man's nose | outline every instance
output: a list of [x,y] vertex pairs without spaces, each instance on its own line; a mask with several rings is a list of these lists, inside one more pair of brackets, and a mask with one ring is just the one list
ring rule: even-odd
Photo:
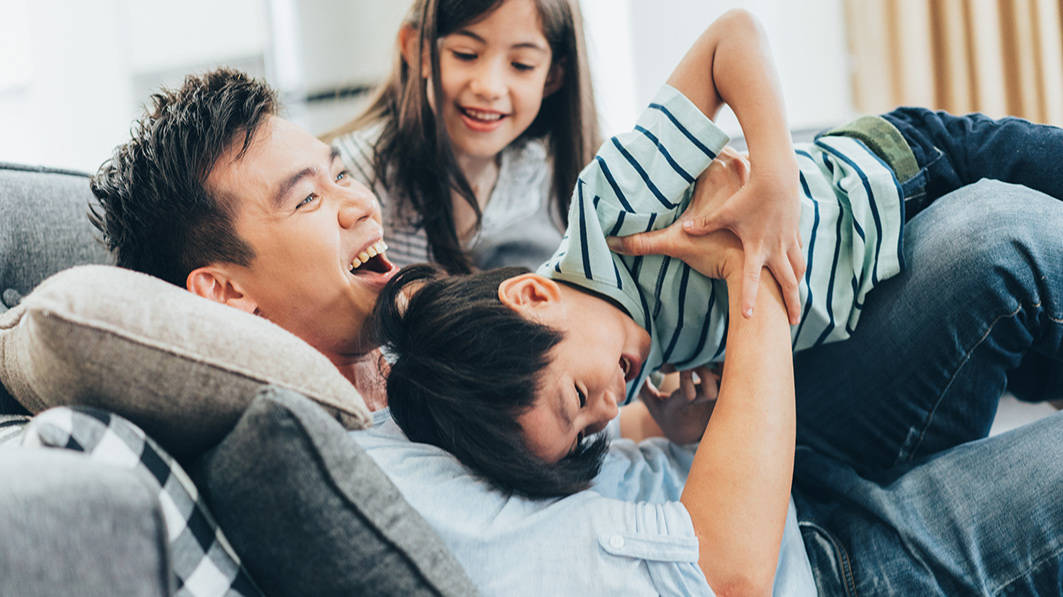
[[375,196],[366,188],[351,189],[341,196],[338,217],[341,227],[349,228],[365,220],[372,218],[379,208]]
[[617,397],[613,392],[607,391],[601,394],[597,410],[599,411],[598,415],[607,422],[616,417],[619,412]]

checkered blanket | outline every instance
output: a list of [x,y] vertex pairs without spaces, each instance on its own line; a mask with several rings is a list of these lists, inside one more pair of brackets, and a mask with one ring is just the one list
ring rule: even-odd
[[187,597],[262,595],[241,566],[239,558],[209,513],[195,486],[181,467],[138,427],[118,416],[104,411],[83,407],[58,407],[36,415],[23,430],[21,441],[23,447],[42,447],[63,448],[84,452],[90,458],[99,462],[136,470],[160,488],[158,495],[167,529],[178,596]]

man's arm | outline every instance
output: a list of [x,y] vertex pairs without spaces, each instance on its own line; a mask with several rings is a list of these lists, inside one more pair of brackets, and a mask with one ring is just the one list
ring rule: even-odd
[[[727,340],[727,356],[716,406],[697,451],[681,500],[687,508],[699,539],[699,563],[710,585],[718,594],[770,593],[789,501],[795,441],[794,385],[788,321],[777,282],[770,276],[762,276],[753,317],[740,317],[738,292],[729,292],[730,324]],[[734,270],[727,275],[728,289],[735,289],[741,278]]]

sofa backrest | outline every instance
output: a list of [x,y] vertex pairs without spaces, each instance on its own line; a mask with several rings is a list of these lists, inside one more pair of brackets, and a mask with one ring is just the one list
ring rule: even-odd
[[[14,306],[42,280],[59,271],[80,264],[111,264],[112,260],[87,217],[87,211],[92,194],[89,188],[89,175],[73,171],[0,162],[0,277],[0,313]],[[23,411],[0,385],[0,413]]]

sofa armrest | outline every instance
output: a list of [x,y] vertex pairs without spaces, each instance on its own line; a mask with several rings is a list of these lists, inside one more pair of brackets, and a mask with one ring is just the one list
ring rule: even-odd
[[80,454],[56,450],[22,449],[0,449],[0,537],[0,595],[41,596],[69,594],[111,596],[124,595],[172,595],[170,557],[160,503],[152,489],[132,471],[95,463]]

